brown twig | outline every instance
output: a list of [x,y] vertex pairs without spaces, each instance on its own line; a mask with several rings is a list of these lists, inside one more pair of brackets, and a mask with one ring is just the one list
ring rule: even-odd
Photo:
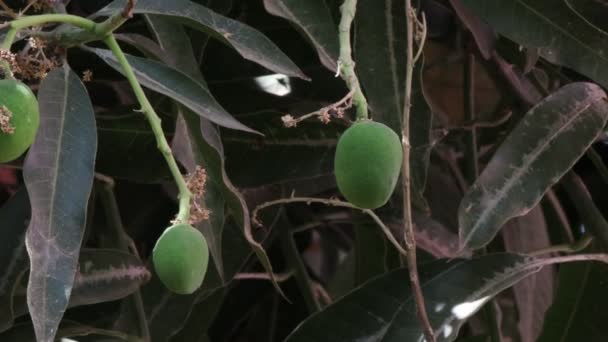
[[[408,268],[410,281],[413,294],[416,303],[417,313],[425,338],[427,342],[435,342],[434,332],[430,322],[426,311],[425,302],[418,274],[417,263],[415,235],[412,222],[411,203],[411,197],[410,154],[411,146],[409,141],[410,133],[409,121],[410,117],[412,82],[415,62],[414,53],[414,45],[415,25],[421,25],[416,17],[416,13],[411,4],[411,0],[406,0],[405,5],[407,24],[407,58],[404,102],[402,126],[402,136],[403,154],[402,177],[404,189],[403,201],[404,223],[404,239],[406,247]],[[423,44],[419,44],[420,49]],[[419,56],[419,52],[415,54]]]
[[301,116],[297,118],[295,118],[288,114],[281,117],[283,122],[286,127],[296,127],[298,123],[299,123],[312,117],[318,116],[321,121],[325,123],[328,123],[330,119],[330,114],[339,118],[343,118],[344,112],[352,106],[352,98],[356,90],[350,90],[344,97],[338,101],[330,105],[324,107],[318,110]]

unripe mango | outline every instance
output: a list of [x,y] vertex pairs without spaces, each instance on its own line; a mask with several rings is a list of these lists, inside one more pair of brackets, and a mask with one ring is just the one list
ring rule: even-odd
[[334,170],[338,188],[343,195],[349,202],[358,207],[368,209],[375,209],[386,204],[394,190],[400,172],[403,159],[403,151],[399,137],[394,131],[384,124],[368,120],[356,122],[343,133],[338,142],[334,162]]
[[153,250],[153,261],[156,272],[163,284],[170,290],[178,294],[190,294],[197,290],[201,285],[203,281],[207,270],[209,258],[209,251],[207,243],[204,237],[200,231],[187,224],[177,224],[166,229],[158,240]]
[[18,158],[31,146],[34,141],[39,126],[40,118],[38,102],[35,95],[29,87],[20,81],[11,79],[0,80],[0,116],[1,123],[0,136],[0,163],[8,162]]

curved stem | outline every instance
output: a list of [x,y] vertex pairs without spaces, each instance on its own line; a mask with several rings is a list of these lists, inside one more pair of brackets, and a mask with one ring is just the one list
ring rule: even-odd
[[338,74],[341,75],[350,90],[354,92],[352,99],[356,109],[356,115],[357,119],[368,119],[368,106],[367,101],[361,89],[360,84],[355,72],[355,64],[352,58],[351,35],[351,27],[355,16],[356,10],[357,0],[345,0],[340,8],[341,14],[341,18],[339,26],[339,38],[340,50],[338,66]]
[[110,49],[123,69],[124,73],[134,92],[137,99],[141,106],[141,111],[146,117],[150,124],[156,139],[158,148],[164,156],[169,168],[178,188],[179,194],[179,211],[176,218],[176,223],[188,223],[190,215],[190,204],[192,195],[172,153],[163,131],[161,124],[161,120],[156,113],[146,96],[143,89],[137,80],[136,76],[127,59],[113,35],[110,35],[103,40]]
[[24,17],[10,22],[10,27],[19,30],[28,27],[41,25],[49,23],[65,23],[69,24],[88,30],[94,30],[97,25],[94,21],[78,16],[74,15],[64,14],[45,14],[41,15],[28,16]]

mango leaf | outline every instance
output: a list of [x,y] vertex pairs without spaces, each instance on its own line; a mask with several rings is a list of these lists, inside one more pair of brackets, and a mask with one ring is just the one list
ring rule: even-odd
[[459,231],[461,248],[466,247],[473,249],[480,248],[488,244],[505,223],[511,218],[525,214],[538,203],[546,191],[566,173],[601,133],[608,117],[608,104],[604,91],[596,85],[583,82],[568,84],[543,100],[528,112],[498,149],[482,173],[462,200],[459,210]]
[[[408,270],[401,268],[371,280],[317,314],[312,315],[302,323],[287,337],[286,342],[307,341],[383,341],[416,342],[425,340],[416,315],[416,309],[409,284],[403,280],[408,278]],[[539,270],[537,264],[520,255],[503,253],[476,257],[469,260],[439,260],[421,267],[420,277],[430,321],[436,332],[437,341],[452,341],[457,337],[459,329],[464,322],[496,294],[529,275]]]
[[575,341],[584,336],[585,341],[594,342],[604,341],[608,339],[608,327],[604,318],[605,303],[608,299],[608,265],[595,263],[574,263],[560,266],[557,282],[557,292],[553,303],[546,314],[542,333],[537,342]]
[[[225,127],[249,132],[258,133],[253,130],[245,126],[236,120],[217,103],[205,85],[198,82],[187,75],[164,64],[151,60],[130,55],[126,56],[136,75],[139,82],[144,86],[171,98],[181,103],[201,116]],[[109,50],[99,49],[86,49],[94,53],[110,66],[116,70],[122,73],[123,71],[113,54]]]
[[6,330],[12,326],[14,318],[17,317],[13,310],[14,293],[28,265],[27,255],[25,248],[25,238],[26,230],[30,216],[30,206],[26,189],[21,187],[0,209],[0,225],[2,228],[2,244],[0,250],[0,294],[0,332]]
[[286,19],[293,23],[305,36],[312,44],[318,53],[321,63],[327,68],[333,71],[336,70],[339,51],[338,33],[336,24],[333,21],[330,10],[324,0],[264,0],[264,5],[267,11],[272,14]]
[[[82,249],[80,254],[78,271],[75,276],[73,288],[70,296],[68,308],[107,302],[121,299],[135,292],[146,282],[150,279],[151,274],[142,261],[132,254],[112,249]],[[27,313],[25,297],[19,296],[15,298],[15,311],[17,317]]]
[[[404,103],[405,76],[406,34],[404,1],[378,0],[363,0],[358,2],[354,53],[358,75],[360,79],[370,105],[372,118],[387,125],[400,135]],[[432,114],[423,95],[421,84],[421,61],[415,68],[412,87],[412,106],[410,116],[410,143],[412,147],[411,162],[412,184],[416,202],[423,202],[422,195],[425,185],[431,147],[431,132]]]
[[24,167],[24,177],[31,204],[32,216],[26,238],[26,243],[31,265],[27,294],[29,310],[39,342],[53,342],[60,321],[67,306],[74,281],[81,242],[83,237],[88,199],[92,188],[97,141],[93,108],[86,90],[78,76],[66,65],[52,71],[41,83],[38,95],[40,105],[41,121],[39,131],[26,159]]
[[280,184],[328,175],[333,175],[333,160],[335,148],[342,128],[337,125],[326,125],[320,122],[306,121],[299,123],[297,127],[285,128],[281,120],[282,113],[270,111],[263,111],[240,116],[240,118],[245,124],[262,133],[265,137],[251,136],[244,136],[235,132],[225,131],[222,137],[225,146],[226,166],[232,176],[232,180],[240,187],[254,187],[272,184]]
[[79,268],[74,281],[74,290],[70,299],[70,307],[82,305],[88,305],[121,299],[138,290],[141,285],[150,279],[150,272],[139,258],[132,254],[120,250],[106,249],[83,249],[80,256]]
[[[608,36],[606,31],[598,27],[581,15],[581,11],[589,7],[588,1],[518,0],[498,0],[494,1],[478,0],[462,0],[472,13],[482,18],[501,34],[523,46],[538,49],[540,56],[551,62],[571,68],[587,76],[604,86],[608,87]],[[595,7],[592,11],[598,14],[605,10],[600,3],[596,2]]]
[[[307,79],[300,69],[266,36],[249,26],[219,14],[203,6],[187,0],[166,1],[162,0],[139,0],[133,12],[137,14],[153,14],[172,17],[191,27],[208,33],[215,38],[235,49],[243,58],[259,64],[270,70],[287,75]],[[123,8],[125,0],[116,0],[98,12],[97,16],[108,16]]]
[[[112,116],[111,118],[102,118],[98,117],[97,122],[98,140],[98,149],[96,167],[97,171],[116,179],[124,179],[141,183],[155,183],[170,178],[170,172],[162,155],[158,150],[155,136],[144,116],[138,113]],[[161,120],[167,136],[173,135],[174,127],[168,127],[173,124],[172,120]]]

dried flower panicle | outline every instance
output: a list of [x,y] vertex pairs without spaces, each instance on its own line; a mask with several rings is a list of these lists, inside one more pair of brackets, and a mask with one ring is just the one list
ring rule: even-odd
[[87,70],[84,71],[83,74],[82,78],[84,82],[88,82],[92,81],[93,76],[93,72],[92,71],[87,69]]
[[288,114],[283,116],[282,115],[281,119],[285,127],[289,128],[292,127],[296,127],[297,123],[297,120],[291,115]]
[[9,134],[13,134],[15,130],[15,128],[11,125],[10,120],[12,116],[12,112],[5,106],[1,106],[0,109],[0,130],[2,133]]
[[17,55],[8,50],[2,49],[0,49],[0,59],[8,62],[13,72],[19,72],[20,70],[19,65],[17,61]]
[[199,166],[197,166],[195,170],[188,178],[187,184],[189,189],[193,196],[191,202],[190,224],[194,224],[203,221],[208,220],[211,214],[211,211],[201,205],[205,192],[207,180],[207,174],[205,169]]

